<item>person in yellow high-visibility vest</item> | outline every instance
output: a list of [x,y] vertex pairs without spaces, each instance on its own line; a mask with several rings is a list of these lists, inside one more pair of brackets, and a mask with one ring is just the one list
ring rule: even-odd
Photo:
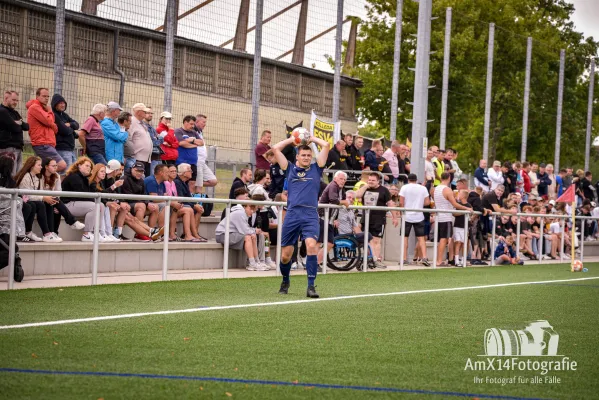
[[441,180],[440,178],[443,173],[445,170],[445,166],[444,162],[445,156],[445,150],[439,149],[438,152],[437,157],[434,159],[432,161],[435,168],[435,173],[434,186],[436,187],[441,184]]

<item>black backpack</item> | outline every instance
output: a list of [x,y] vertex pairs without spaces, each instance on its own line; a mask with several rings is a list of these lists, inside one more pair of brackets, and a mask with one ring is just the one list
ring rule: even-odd
[[[10,235],[6,234],[0,234],[0,269],[8,266],[9,262],[9,251]],[[24,275],[24,271],[21,265],[21,260],[18,252],[19,250],[18,245],[15,244],[15,251],[14,280],[17,282],[22,282]]]

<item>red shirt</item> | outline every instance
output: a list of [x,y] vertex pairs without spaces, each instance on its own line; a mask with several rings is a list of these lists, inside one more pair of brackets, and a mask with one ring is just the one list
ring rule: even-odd
[[269,149],[270,151],[270,146],[267,145],[260,142],[256,146],[255,150],[256,162],[256,169],[263,169],[268,171],[270,168],[270,164],[263,156]]
[[530,178],[528,174],[525,170],[521,170],[520,173],[523,179],[524,185],[524,192],[526,193],[530,193],[531,191],[531,182]]

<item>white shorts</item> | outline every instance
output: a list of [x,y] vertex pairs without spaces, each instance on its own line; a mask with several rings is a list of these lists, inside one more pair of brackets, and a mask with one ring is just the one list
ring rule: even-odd
[[464,228],[458,228],[454,227],[453,232],[453,238],[455,242],[460,242],[464,243]]
[[203,187],[203,182],[208,181],[215,180],[217,179],[212,170],[203,162],[198,162],[197,167],[197,176],[195,186],[198,187]]

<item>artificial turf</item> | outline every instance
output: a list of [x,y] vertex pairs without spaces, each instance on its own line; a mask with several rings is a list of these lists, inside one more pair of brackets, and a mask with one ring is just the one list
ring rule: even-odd
[[[449,398],[461,393],[467,398],[495,395],[521,397],[586,399],[599,397],[599,280],[580,281],[364,298],[176,314],[19,329],[0,330],[0,368],[147,374],[181,376],[177,379],[105,376],[55,375],[0,371],[0,398],[190,398],[395,398]],[[250,278],[244,279],[173,282],[0,292],[0,325],[196,307],[281,301],[277,278]],[[452,269],[327,275],[317,278],[322,297],[497,284],[504,283],[599,277],[599,265],[588,265],[589,273],[571,273],[565,265]],[[467,359],[478,360],[483,352],[483,336],[487,328],[523,329],[529,321],[547,319],[559,335],[559,353],[577,362],[577,371],[549,372],[546,376],[559,377],[561,383],[474,383],[474,377],[532,377],[546,375],[525,371],[465,371]],[[304,300],[305,278],[294,276],[288,300]],[[341,388],[322,388],[311,384],[403,389],[407,392],[380,392]],[[187,380],[180,377],[207,377],[249,380],[240,382]],[[259,381],[292,382],[292,387]]]

